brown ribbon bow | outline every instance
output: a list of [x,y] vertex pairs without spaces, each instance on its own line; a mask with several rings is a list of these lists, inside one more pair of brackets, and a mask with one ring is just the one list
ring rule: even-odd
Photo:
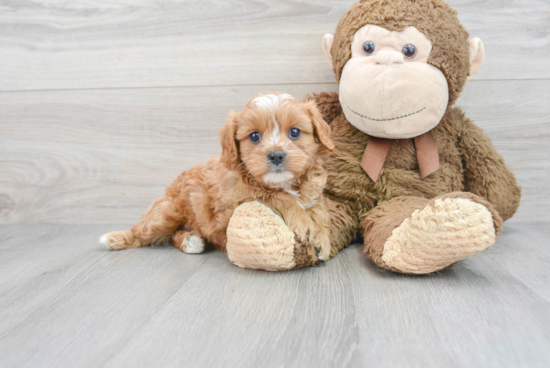
[[[377,182],[390,148],[394,139],[389,139],[370,137],[360,164],[369,177],[375,182]],[[435,139],[431,131],[414,138],[418,163],[419,165],[421,178],[423,179],[439,169],[439,156]]]

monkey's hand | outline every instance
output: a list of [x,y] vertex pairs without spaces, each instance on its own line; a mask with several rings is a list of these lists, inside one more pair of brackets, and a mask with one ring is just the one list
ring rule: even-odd
[[229,259],[238,266],[243,268],[260,269],[271,271],[278,271],[314,265],[318,262],[315,250],[307,244],[302,244],[295,236],[294,232],[290,230],[281,217],[264,204],[255,201],[242,204],[234,212],[227,229],[227,251]]

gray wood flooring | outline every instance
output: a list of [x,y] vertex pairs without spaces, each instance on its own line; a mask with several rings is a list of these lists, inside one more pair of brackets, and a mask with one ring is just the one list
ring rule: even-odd
[[550,363],[550,242],[548,231],[540,226],[508,226],[495,245],[448,271],[429,276],[405,276],[381,270],[368,261],[358,245],[352,245],[327,263],[317,267],[278,273],[240,269],[229,262],[224,253],[213,251],[199,255],[187,255],[170,246],[113,252],[103,248],[95,241],[103,232],[125,227],[98,225],[0,225],[0,367],[401,367],[548,367]]
[[0,367],[496,367],[550,367],[550,183],[550,2],[546,0],[450,0],[468,31],[484,40],[486,60],[479,74],[466,87],[457,104],[490,136],[523,187],[522,205],[493,247],[445,272],[423,277],[402,276],[378,269],[366,259],[359,245],[351,246],[329,262],[318,267],[280,273],[245,270],[233,266],[221,252],[190,256],[168,246],[111,253],[97,244],[97,237],[107,231],[129,227],[114,224],[135,222],[146,208],[180,172],[221,152],[216,134],[230,110],[240,110],[248,99],[261,92],[279,90],[301,97],[313,92],[338,90],[320,46],[323,34],[334,31],[338,19],[355,0],[25,0],[0,0],[0,339]]

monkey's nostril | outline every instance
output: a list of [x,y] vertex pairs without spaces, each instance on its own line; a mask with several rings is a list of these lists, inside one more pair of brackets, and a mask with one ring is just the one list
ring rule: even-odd
[[280,151],[272,151],[268,153],[268,160],[272,163],[276,165],[278,165],[285,161],[286,157],[285,153],[284,152],[279,150]]

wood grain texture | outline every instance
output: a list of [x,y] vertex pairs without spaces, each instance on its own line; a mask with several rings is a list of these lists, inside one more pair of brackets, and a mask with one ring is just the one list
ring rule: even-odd
[[[29,90],[140,87],[232,85],[315,83],[334,83],[334,77],[321,51],[321,39],[324,34],[334,32],[338,20],[354,1],[328,0],[186,0],[153,1],[148,0],[101,1],[97,0],[56,2],[41,0],[1,0],[0,5],[0,90]],[[500,1],[478,0],[450,0],[450,4],[459,12],[460,18],[472,36],[480,37],[485,42],[486,62],[478,76],[478,80],[550,78],[548,63],[550,59],[550,2],[542,0]]]
[[550,163],[550,67],[550,2],[543,0],[451,0],[466,28],[485,42],[486,63],[457,103],[491,137],[524,188],[521,207],[492,247],[450,270],[426,277],[404,276],[377,269],[356,246],[351,246],[329,262],[318,267],[280,273],[245,270],[233,266],[222,252],[186,255],[170,246],[111,252],[96,244],[100,234],[129,227],[85,224],[132,223],[180,172],[221,152],[216,133],[230,110],[240,110],[249,98],[262,91],[280,90],[302,97],[311,92],[338,90],[320,47],[322,35],[331,31],[353,0],[133,0],[99,1],[0,0],[0,225],[0,244],[0,367],[259,367],[445,367],[550,367],[550,226]]
[[219,367],[358,367],[547,367],[550,363],[550,320],[548,312],[550,308],[550,240],[537,227],[509,226],[491,248],[459,264],[456,268],[430,276],[404,276],[376,268],[361,251],[361,246],[351,246],[330,261],[317,267],[278,273],[241,269],[231,264],[224,253],[211,251],[201,255],[187,255],[171,246],[136,249],[118,252],[108,251],[96,243],[99,234],[127,226],[9,225],[0,228],[0,367]]
[[[180,172],[219,154],[220,150],[217,134],[230,110],[240,110],[250,98],[262,91],[282,90],[300,98],[311,92],[337,91],[336,84],[321,85],[297,85],[209,87],[67,91],[11,92],[0,93],[0,223],[90,223],[135,222],[149,205]],[[550,215],[542,203],[550,203],[550,169],[549,156],[550,118],[547,103],[550,98],[550,90],[545,81],[473,81],[467,87],[458,103],[475,122],[484,128],[517,176],[523,188],[523,197],[520,209],[513,221],[520,223],[537,222],[550,222]]]
[[[164,189],[184,170],[194,165],[204,163],[221,152],[216,130],[222,127],[231,109],[240,110],[250,98],[268,87],[218,87],[75,91],[58,91],[3,93],[0,102],[0,203],[2,222],[60,223],[67,221],[74,223],[88,223],[131,222],[136,220],[155,197],[164,194]],[[283,89],[301,96],[311,91],[311,86],[287,86]]]

